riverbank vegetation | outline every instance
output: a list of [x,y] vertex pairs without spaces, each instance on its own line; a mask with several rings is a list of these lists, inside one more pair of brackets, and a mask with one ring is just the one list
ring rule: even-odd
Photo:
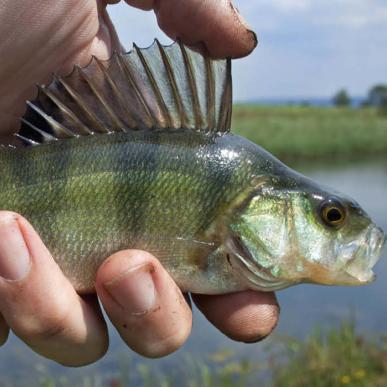
[[266,149],[284,161],[305,160],[330,160],[334,159],[347,160],[360,159],[387,155],[387,116],[383,115],[375,108],[370,107],[364,108],[347,108],[300,106],[276,106],[236,105],[234,109],[232,127],[235,133],[242,135]]
[[263,345],[267,353],[260,360],[251,356],[242,357],[231,350],[226,349],[203,357],[182,357],[181,362],[173,367],[162,368],[150,367],[149,363],[139,364],[133,367],[125,366],[120,374],[107,376],[102,374],[91,377],[86,377],[81,381],[68,381],[64,378],[55,380],[49,377],[41,380],[40,387],[103,387],[172,387],[176,386],[189,387],[266,387],[303,387],[307,386],[320,387],[383,387],[387,385],[387,340],[386,336],[371,337],[358,334],[353,323],[343,322],[341,326],[325,332],[317,330],[304,340],[287,337],[275,337]]
[[342,386],[359,387],[380,387],[387,386],[387,342],[385,336],[373,337],[367,337],[357,334],[353,323],[343,323],[339,329],[333,329],[324,335],[322,331],[317,331],[304,341],[288,339],[285,343],[283,355],[286,361],[278,362],[273,367],[273,387],[300,387],[304,386],[323,387],[338,387]]

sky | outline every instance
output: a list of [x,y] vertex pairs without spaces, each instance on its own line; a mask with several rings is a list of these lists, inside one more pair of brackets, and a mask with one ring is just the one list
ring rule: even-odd
[[[249,23],[258,36],[259,44],[255,51],[248,57],[233,62],[234,101],[246,101],[268,99],[290,99],[329,98],[342,88],[347,89],[350,95],[361,97],[366,95],[370,87],[378,83],[387,83],[387,0],[235,0],[234,4]],[[134,9],[122,2],[108,8],[123,45],[130,50],[133,40],[140,46],[148,46],[156,36],[164,44],[171,41],[159,29],[153,12],[146,12]]]

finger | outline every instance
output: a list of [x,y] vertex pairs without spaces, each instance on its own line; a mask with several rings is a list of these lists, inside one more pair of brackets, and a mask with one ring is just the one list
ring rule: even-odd
[[244,292],[217,296],[192,295],[193,300],[200,310],[204,313],[208,320],[227,336],[234,340],[250,343],[256,342],[261,340],[268,336],[273,330],[278,322],[279,314],[279,307],[275,297],[274,293],[268,293],[249,291]]
[[154,0],[125,0],[128,4],[137,8],[144,10],[150,10],[154,8],[156,3],[156,1]]
[[154,8],[160,28],[171,38],[175,40],[179,38],[186,44],[191,45],[204,44],[212,56],[216,58],[222,58],[229,57],[236,58],[248,55],[257,46],[257,38],[255,33],[251,29],[229,0],[192,0],[188,1],[174,0],[126,0],[127,3],[136,7],[143,9],[149,9]]
[[113,25],[108,13],[106,9],[106,4],[102,4],[98,9],[98,30],[96,34],[91,43],[90,47],[87,51],[85,50],[84,54],[86,54],[86,62],[84,58],[82,58],[82,63],[90,63],[90,58],[92,55],[100,59],[106,60],[111,57],[112,53],[115,51],[123,51],[116,31]]
[[113,255],[102,265],[97,274],[96,289],[102,303],[109,317],[128,346],[141,355],[149,357],[161,357],[174,351],[184,343],[190,333],[192,322],[192,313],[180,290],[156,258],[145,252],[133,250],[127,250]]
[[7,324],[2,315],[0,315],[0,346],[4,345],[6,342],[8,338],[9,334],[9,328]]
[[19,215],[10,212],[0,211],[0,310],[8,326],[25,342],[36,352],[59,363],[70,366],[81,365],[93,362],[100,358],[106,351],[108,342],[106,326],[98,307],[96,296],[91,300],[85,301],[79,297],[68,280],[64,276],[39,237],[28,222]]

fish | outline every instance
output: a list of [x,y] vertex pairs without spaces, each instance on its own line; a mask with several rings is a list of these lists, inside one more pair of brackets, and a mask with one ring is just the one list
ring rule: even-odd
[[114,53],[109,60],[92,59],[86,67],[75,66],[71,74],[64,76],[54,75],[50,85],[39,85],[36,99],[28,102],[17,136],[18,144],[4,144],[0,150],[0,207],[23,215],[32,223],[63,272],[81,295],[94,292],[96,272],[105,259],[113,253],[123,249],[141,249],[152,253],[164,266],[182,291],[204,294],[222,294],[246,290],[273,291],[302,283],[330,285],[362,285],[374,280],[373,268],[381,254],[386,237],[355,200],[337,191],[319,184],[294,171],[256,144],[231,132],[232,100],[231,59],[211,59],[206,50],[189,48],[178,41],[167,47],[156,41],[146,49],[136,46],[128,53]]

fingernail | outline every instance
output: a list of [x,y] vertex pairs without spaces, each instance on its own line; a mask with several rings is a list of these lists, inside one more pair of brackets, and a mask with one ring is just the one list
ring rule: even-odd
[[142,315],[153,309],[156,301],[156,292],[152,275],[154,268],[152,264],[148,263],[130,269],[112,280],[104,284],[105,289],[115,301],[119,305],[128,313],[134,315]]
[[30,255],[17,221],[15,218],[0,220],[0,276],[7,280],[14,280],[12,281],[20,280],[26,276],[29,271],[31,263]]
[[247,31],[250,35],[252,39],[253,45],[253,49],[251,50],[253,50],[257,47],[258,43],[258,39],[257,35],[253,30],[249,29]]

